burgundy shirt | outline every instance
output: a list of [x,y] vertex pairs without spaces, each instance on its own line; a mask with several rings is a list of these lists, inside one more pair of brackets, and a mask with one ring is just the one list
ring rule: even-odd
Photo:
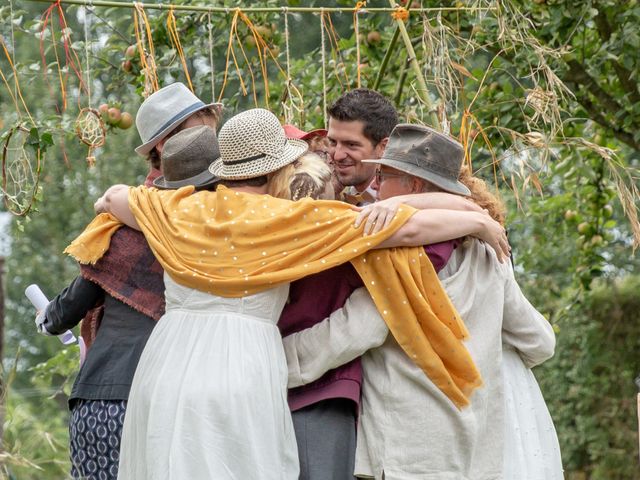
[[[350,262],[295,281],[290,286],[289,301],[282,313],[278,325],[282,335],[286,336],[310,327],[329,317],[331,313],[344,306],[345,302],[354,290],[365,285]],[[359,408],[362,373],[360,357],[351,362],[329,371],[321,378],[309,384],[289,390],[288,397],[290,409],[295,411],[327,399],[336,398],[346,398],[354,401]],[[457,244],[455,240],[426,246],[425,250],[437,273],[445,266]]]

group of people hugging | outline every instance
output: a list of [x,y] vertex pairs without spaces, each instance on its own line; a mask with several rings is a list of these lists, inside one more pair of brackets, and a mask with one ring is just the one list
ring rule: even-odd
[[555,333],[542,315],[528,302],[515,281],[505,229],[503,204],[467,166],[463,147],[455,139],[426,126],[400,123],[395,107],[378,92],[360,88],[343,93],[329,108],[328,128],[306,132],[292,125],[282,125],[273,113],[259,108],[237,113],[220,126],[222,105],[204,103],[181,83],[173,83],[148,96],[137,111],[136,124],[142,143],[135,151],[148,159],[151,168],[143,186],[112,185],[95,203],[96,217],[65,251],[80,263],[80,275],[35,317],[39,333],[55,335],[82,322],[81,331],[90,347],[69,396],[72,478],[139,480],[347,480],[355,477],[394,480],[558,480],[563,478],[557,436],[531,368],[554,355]]

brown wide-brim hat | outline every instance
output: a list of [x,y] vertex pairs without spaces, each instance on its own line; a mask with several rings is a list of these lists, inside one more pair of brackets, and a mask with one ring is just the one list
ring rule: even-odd
[[426,126],[407,124],[400,124],[395,127],[390,136],[382,158],[361,160],[365,163],[375,163],[388,166],[413,176],[427,180],[446,192],[467,196],[471,195],[470,190],[458,180],[460,171],[464,158],[464,149],[462,145],[452,138]]
[[276,171],[293,162],[308,151],[308,145],[305,141],[294,139],[287,139],[282,126],[275,115],[267,110],[258,108],[245,111],[234,116],[225,123],[219,133],[220,158],[212,164],[209,170],[214,176],[227,180],[240,180],[259,177]]
[[176,134],[166,141],[161,154],[161,167],[164,174],[153,181],[153,185],[160,189],[175,189],[190,185],[200,189],[213,185],[221,180],[209,171],[209,167],[219,156],[219,148],[215,132],[212,128],[203,125],[186,129]]

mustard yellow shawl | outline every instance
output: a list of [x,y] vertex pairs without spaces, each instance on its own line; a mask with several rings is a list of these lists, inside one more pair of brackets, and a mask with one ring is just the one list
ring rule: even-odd
[[[129,190],[129,205],[154,253],[168,274],[180,284],[224,297],[239,297],[252,294],[351,261],[362,278],[380,313],[404,351],[459,408],[468,404],[471,392],[482,383],[480,375],[462,341],[469,334],[441,285],[423,248],[372,249],[399,229],[416,210],[402,206],[390,227],[375,235],[365,237],[353,224],[356,213],[342,202],[305,200],[293,202],[264,195],[237,192],[220,186],[216,192],[195,192],[191,186],[168,192],[138,186]],[[94,263],[108,250],[111,234],[122,225],[110,215],[101,214],[64,250],[82,263]]]

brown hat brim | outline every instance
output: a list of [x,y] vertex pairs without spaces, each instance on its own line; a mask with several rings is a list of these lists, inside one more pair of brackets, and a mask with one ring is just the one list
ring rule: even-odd
[[218,183],[221,179],[213,175],[208,169],[192,177],[180,180],[170,181],[163,176],[156,178],[153,182],[153,186],[160,189],[177,189],[186,186],[193,186],[197,189],[201,189]]
[[410,163],[389,159],[383,158],[377,159],[372,159],[362,160],[363,163],[371,163],[385,165],[408,174],[428,181],[434,184],[446,192],[466,196],[470,196],[471,192],[465,185],[458,181],[453,181],[435,173]]

